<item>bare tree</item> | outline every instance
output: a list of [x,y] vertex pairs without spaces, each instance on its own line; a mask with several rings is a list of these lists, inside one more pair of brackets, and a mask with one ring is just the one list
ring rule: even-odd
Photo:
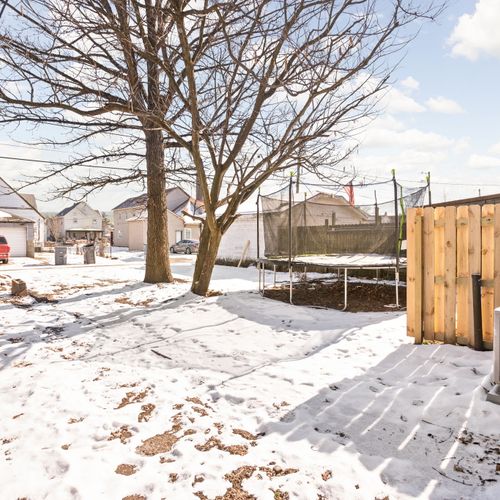
[[[2,4],[5,8],[0,29],[0,84],[1,122],[18,124],[22,122],[51,127],[50,134],[61,136],[60,126],[71,133],[70,137],[54,138],[50,142],[75,147],[84,142],[92,142],[98,149],[83,155],[75,155],[65,163],[58,164],[36,177],[35,181],[65,178],[68,182],[56,193],[67,195],[76,190],[86,193],[110,184],[145,181],[147,186],[148,233],[145,282],[172,281],[168,253],[165,152],[170,147],[177,147],[176,141],[164,139],[164,117],[172,102],[175,79],[171,78],[169,65],[164,63],[164,41],[174,26],[166,8],[168,1],[137,0],[19,0]],[[136,158],[136,164],[129,167],[95,168],[86,176],[74,176],[73,167],[90,166],[97,160],[118,160]],[[109,146],[98,146],[118,135],[122,136],[118,142]],[[141,168],[145,159],[146,169]]]
[[[221,237],[233,222],[240,204],[246,200],[267,180],[296,167],[301,157],[302,169],[324,178],[335,176],[335,166],[349,155],[352,149],[348,144],[352,133],[372,112],[387,83],[394,65],[394,54],[400,51],[412,37],[420,20],[435,18],[443,7],[431,1],[397,0],[236,0],[229,2],[210,0],[195,2],[172,0],[167,9],[173,30],[166,42],[167,64],[175,58],[175,64],[170,65],[176,105],[174,113],[167,110],[164,131],[181,147],[178,154],[193,162],[204,199],[206,211],[191,291],[203,295],[207,292]],[[208,47],[200,56],[194,49],[205,39]],[[212,37],[216,26],[221,36]]]

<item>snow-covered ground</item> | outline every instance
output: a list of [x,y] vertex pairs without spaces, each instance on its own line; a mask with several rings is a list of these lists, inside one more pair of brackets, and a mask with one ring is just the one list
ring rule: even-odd
[[[203,299],[188,292],[193,257],[177,256],[173,266],[178,283],[160,286],[143,284],[143,254],[119,251],[116,260],[98,259],[97,266],[83,266],[76,260],[67,266],[50,266],[51,260],[14,259],[9,265],[0,267],[0,499],[61,499],[288,499],[500,499],[499,407],[486,402],[482,384],[491,369],[492,354],[475,352],[463,347],[436,345],[414,346],[405,333],[405,316],[401,313],[350,313],[293,306],[263,298],[256,292],[256,270],[216,267],[212,289],[223,293]],[[23,278],[42,302],[29,298],[14,300],[8,295],[11,278]]]

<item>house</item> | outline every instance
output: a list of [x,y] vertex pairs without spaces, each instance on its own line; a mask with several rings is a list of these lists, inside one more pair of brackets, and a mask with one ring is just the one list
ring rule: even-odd
[[100,212],[91,208],[86,202],[78,202],[64,209],[51,219],[50,224],[50,230],[54,239],[60,241],[70,239],[85,239],[89,242],[101,237],[103,232],[103,225],[102,216]]
[[[113,245],[127,247],[131,250],[142,250],[147,241],[147,195],[144,194],[125,200],[113,209],[114,228],[113,239]],[[199,239],[200,231],[200,222],[185,214],[203,215],[202,204],[179,187],[171,187],[166,190],[167,197],[169,246],[182,239]]]
[[6,237],[11,247],[11,254],[14,256],[25,256],[34,257],[35,247],[41,247],[45,239],[45,218],[38,210],[36,204],[36,200],[34,196],[20,193],[6,182],[4,179],[0,178],[0,234]]

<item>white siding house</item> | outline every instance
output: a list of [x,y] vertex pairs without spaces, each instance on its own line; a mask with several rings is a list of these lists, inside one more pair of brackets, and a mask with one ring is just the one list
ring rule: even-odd
[[[114,224],[113,243],[116,246],[128,247],[135,250],[142,249],[147,239],[147,194],[126,199],[113,209],[113,220]],[[199,239],[200,231],[200,223],[183,214],[186,212],[192,214],[202,214],[202,202],[196,200],[179,187],[167,188],[166,193],[167,197],[169,244],[172,244],[182,239]],[[142,234],[142,240],[138,237]]]
[[45,217],[37,210],[36,201],[33,195],[24,195],[20,193],[11,186],[4,180],[0,177],[0,210],[1,214],[0,229],[0,234],[6,237],[12,249],[11,251],[13,256],[34,256],[35,246],[42,246],[45,239]]
[[79,202],[60,211],[52,220],[51,225],[52,236],[57,240],[76,239],[86,239],[91,242],[102,235],[102,216],[100,212],[91,208],[86,202]]

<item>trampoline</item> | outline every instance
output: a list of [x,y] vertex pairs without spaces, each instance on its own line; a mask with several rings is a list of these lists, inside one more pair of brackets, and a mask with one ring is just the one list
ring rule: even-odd
[[[409,190],[398,184],[394,176],[390,181],[375,183],[381,191],[390,187],[392,195],[390,200],[383,203],[377,202],[377,191],[372,191],[373,203],[354,203],[354,197],[373,189],[374,184],[336,186],[336,192],[321,192],[307,196],[295,193],[293,177],[286,188],[266,196],[259,195],[257,215],[257,233],[263,228],[265,247],[262,257],[259,246],[257,262],[259,291],[264,297],[267,286],[277,287],[277,269],[285,268],[288,273],[289,303],[293,305],[294,273],[300,270],[307,281],[307,268],[320,267],[326,272],[334,272],[343,283],[343,312],[348,308],[349,271],[376,271],[385,270],[394,271],[395,307],[399,309],[400,270],[406,267],[406,259],[404,255],[405,212],[408,207],[422,206],[429,184]],[[270,272],[272,277],[270,283],[265,282]]]

